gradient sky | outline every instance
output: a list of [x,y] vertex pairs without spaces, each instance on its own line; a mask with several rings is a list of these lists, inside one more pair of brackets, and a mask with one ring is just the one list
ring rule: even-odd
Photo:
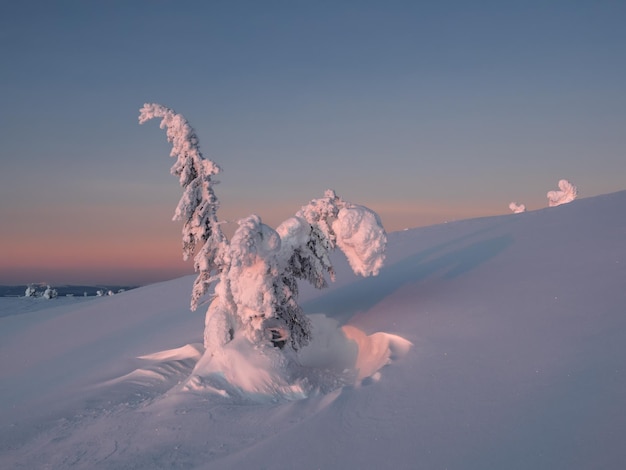
[[180,223],[170,220],[182,191],[170,173],[169,145],[155,121],[139,127],[138,111],[145,101],[164,104],[183,114],[197,131],[204,154],[223,167],[217,192],[222,204],[219,215],[230,222],[255,212],[273,227],[329,187],[349,201],[377,209],[388,231],[471,217],[506,214],[511,201],[525,203],[529,210],[547,207],[546,191],[556,189],[559,178],[570,179],[583,197],[626,189],[626,1],[323,1],[164,1],[23,1],[0,4],[0,159],[0,283],[147,283],[192,273],[192,264],[181,262]]

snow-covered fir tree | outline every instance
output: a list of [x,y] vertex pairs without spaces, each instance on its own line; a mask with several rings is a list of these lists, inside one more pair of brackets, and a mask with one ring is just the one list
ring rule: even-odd
[[306,345],[311,337],[311,325],[297,302],[299,280],[307,281],[319,288],[327,287],[327,276],[334,281],[334,272],[329,255],[336,247],[344,252],[354,272],[363,276],[376,275],[383,265],[386,242],[386,234],[377,214],[365,207],[346,202],[329,189],[322,198],[313,200],[275,230],[264,224],[259,216],[252,215],[239,221],[239,226],[229,242],[223,233],[217,215],[219,202],[213,190],[214,177],[221,169],[201,154],[196,134],[184,117],[159,104],[145,104],[140,112],[139,123],[161,117],[161,128],[167,128],[167,139],[172,145],[171,156],[177,159],[170,172],[178,177],[184,191],[174,216],[174,220],[183,220],[183,258],[188,259],[202,242],[194,258],[194,267],[198,275],[193,289],[191,305],[194,310],[211,285],[215,284],[212,298],[205,319],[204,344],[207,352],[218,350],[240,334],[256,345],[270,345],[297,350]]
[[220,204],[213,190],[214,181],[212,177],[221,171],[220,167],[210,160],[204,158],[200,151],[199,142],[194,130],[183,116],[164,106],[157,104],[145,104],[140,111],[139,121],[141,125],[150,119],[161,118],[160,127],[166,129],[168,142],[172,144],[170,155],[177,159],[170,171],[173,175],[177,176],[184,191],[173,216],[173,220],[182,220],[183,258],[186,260],[193,255],[198,245],[202,245],[194,259],[194,267],[198,275],[193,288],[191,304],[192,310],[196,309],[200,300],[207,292],[212,282],[226,264],[224,249],[227,245],[227,241],[221,229],[216,214]]
[[571,202],[576,199],[577,195],[577,188],[571,183],[565,179],[561,179],[558,183],[559,191],[549,191],[547,195],[549,207],[554,207],[563,204]]
[[45,290],[43,294],[43,297],[47,299],[51,299],[56,298],[58,297],[58,293],[56,289],[54,289],[49,285],[48,285]]

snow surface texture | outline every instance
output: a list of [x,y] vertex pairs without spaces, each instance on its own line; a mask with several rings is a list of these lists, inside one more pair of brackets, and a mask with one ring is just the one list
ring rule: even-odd
[[572,202],[576,199],[577,195],[577,188],[567,180],[561,179],[558,183],[559,191],[549,191],[547,195],[549,207],[553,207]]
[[509,205],[509,208],[514,214],[526,212],[526,208],[524,204],[519,204],[515,202],[511,202]]
[[[340,256],[334,258],[338,281],[325,290],[304,287],[299,296],[321,343],[301,350],[301,365],[288,384],[273,382],[273,356],[232,356],[248,364],[252,392],[233,387],[228,377],[214,376],[197,390],[187,379],[201,356],[203,315],[189,312],[187,297],[194,275],[112,296],[67,303],[39,302],[51,308],[0,317],[0,468],[156,469],[163,468],[230,469],[234,468],[309,469],[361,468],[438,469],[619,469],[626,463],[626,353],[626,219],[620,216],[626,204],[626,191],[521,214],[469,220],[389,234],[387,260],[378,277],[357,278]],[[272,394],[254,392],[268,375]],[[369,353],[387,347],[389,357]],[[0,299],[16,306],[21,299]],[[357,345],[368,351],[360,360]]]

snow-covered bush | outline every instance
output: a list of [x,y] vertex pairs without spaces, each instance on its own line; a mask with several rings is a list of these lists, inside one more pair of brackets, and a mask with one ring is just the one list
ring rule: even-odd
[[567,180],[561,179],[558,183],[559,191],[549,191],[547,195],[549,206],[552,207],[571,202],[576,199],[577,195],[577,188]]
[[47,299],[51,299],[56,298],[58,297],[58,293],[56,289],[50,288],[52,287],[48,285],[43,294],[43,297]]
[[187,259],[196,252],[193,265],[198,275],[193,287],[191,305],[194,310],[213,284],[215,289],[205,319],[204,345],[208,353],[219,349],[241,334],[255,345],[271,345],[298,350],[309,342],[312,327],[298,304],[298,280],[308,281],[318,288],[327,287],[326,275],[333,281],[334,272],[329,255],[336,247],[345,253],[354,272],[363,276],[376,275],[383,264],[386,241],[386,234],[377,214],[367,208],[346,202],[329,189],[322,198],[313,200],[275,230],[264,224],[259,216],[252,215],[239,221],[239,226],[229,242],[223,233],[217,215],[219,202],[213,190],[213,177],[221,171],[216,164],[202,156],[196,134],[184,117],[159,104],[145,104],[140,111],[139,123],[161,117],[161,128],[167,128],[167,139],[172,145],[171,156],[177,159],[170,172],[179,177],[183,193],[174,215],[174,220],[183,220],[183,258]]
[[516,214],[518,213],[522,213],[526,211],[526,208],[524,204],[519,204],[515,202],[511,202],[509,205],[509,209],[514,213]]
[[35,297],[37,292],[36,288],[33,284],[29,284],[26,289],[25,292],[25,297]]
[[35,297],[49,299],[58,298],[58,292],[49,285],[47,285],[44,290],[43,285],[29,284],[25,291],[25,297]]

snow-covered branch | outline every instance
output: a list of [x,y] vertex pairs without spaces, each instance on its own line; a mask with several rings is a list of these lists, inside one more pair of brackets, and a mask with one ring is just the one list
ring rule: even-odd
[[305,219],[324,236],[324,247],[329,250],[338,247],[347,257],[351,267],[355,273],[364,276],[377,275],[385,260],[386,234],[379,217],[375,212],[366,207],[349,203],[341,199],[331,190],[327,190],[323,198],[313,200],[298,212],[297,216]]

